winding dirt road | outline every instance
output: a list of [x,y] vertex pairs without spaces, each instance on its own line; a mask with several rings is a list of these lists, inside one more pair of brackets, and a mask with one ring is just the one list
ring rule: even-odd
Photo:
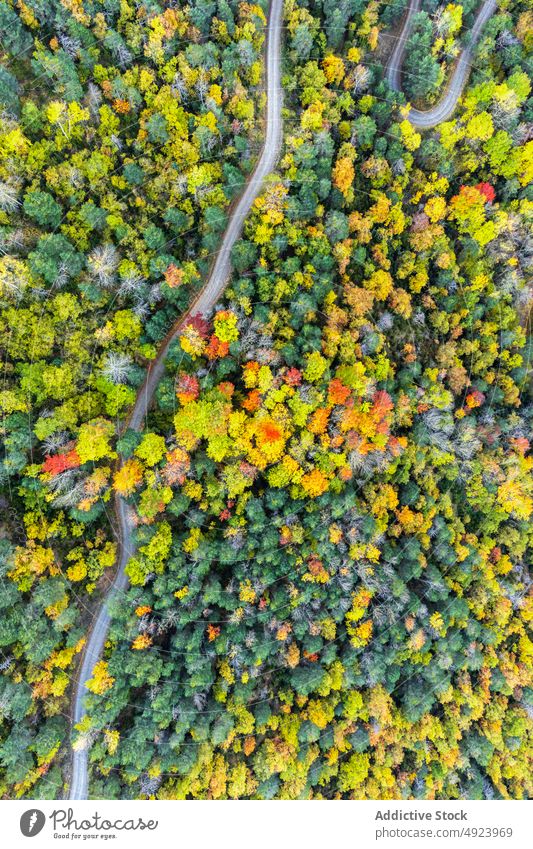
[[[255,199],[261,191],[264,179],[272,172],[278,159],[282,140],[281,40],[283,0],[270,0],[266,37],[266,86],[267,100],[265,137],[260,157],[254,171],[232,213],[213,267],[205,284],[186,312],[172,328],[163,342],[156,358],[150,366],[145,380],[138,394],[126,426],[137,431],[142,430],[155,390],[165,371],[165,361],[170,347],[192,315],[198,314],[209,315],[223,292],[231,270],[231,250],[241,233],[244,221]],[[73,724],[79,723],[85,713],[84,699],[87,692],[86,683],[92,676],[92,670],[102,653],[110,622],[108,603],[116,593],[124,590],[129,582],[124,570],[135,549],[133,541],[133,510],[117,495],[115,505],[117,525],[118,555],[114,581],[92,624],[76,680],[72,714]],[[69,799],[74,800],[88,799],[88,749],[73,752]]]
[[[469,74],[473,50],[480,36],[483,27],[496,10],[498,5],[498,0],[484,0],[470,33],[470,41],[460,55],[445,93],[440,101],[433,107],[426,111],[411,108],[407,116],[410,123],[414,126],[421,129],[429,129],[448,119],[452,114],[461,95]],[[408,11],[403,28],[387,67],[387,80],[391,88],[396,91],[402,91],[402,67],[406,46],[410,33],[414,17],[420,9],[421,0],[410,0]]]

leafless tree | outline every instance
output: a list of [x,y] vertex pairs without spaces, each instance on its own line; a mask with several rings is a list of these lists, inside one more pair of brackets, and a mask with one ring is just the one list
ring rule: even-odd
[[131,358],[127,355],[117,352],[110,352],[106,358],[103,370],[105,376],[111,383],[118,384],[127,383],[129,372],[131,365]]

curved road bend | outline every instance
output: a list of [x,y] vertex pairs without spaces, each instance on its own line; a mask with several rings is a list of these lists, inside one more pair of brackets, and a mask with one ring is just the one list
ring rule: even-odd
[[[407,118],[413,126],[422,129],[429,129],[448,119],[452,114],[461,95],[469,74],[473,50],[484,26],[497,9],[498,0],[484,0],[470,33],[470,43],[461,53],[455,67],[453,74],[442,99],[433,107],[426,111],[410,108]],[[410,0],[408,11],[403,28],[394,51],[387,66],[387,80],[391,88],[396,91],[402,91],[402,68],[406,45],[409,37],[414,17],[419,10],[421,0]]]
[[[138,394],[127,423],[128,428],[141,431],[156,388],[165,371],[165,361],[170,347],[190,317],[196,314],[208,315],[223,292],[231,269],[231,250],[241,233],[244,222],[255,199],[261,191],[264,178],[274,169],[280,151],[282,139],[282,98],[280,60],[283,0],[270,0],[266,37],[266,86],[267,100],[265,137],[260,157],[254,171],[232,213],[213,267],[205,284],[186,312],[173,327],[165,339],[156,358],[150,366],[145,380]],[[86,683],[92,676],[92,671],[102,652],[110,622],[107,603],[116,593],[125,589],[128,581],[124,568],[135,551],[133,541],[133,510],[118,495],[114,503],[117,521],[118,555],[114,581],[93,622],[87,641],[76,682],[72,714],[73,724],[79,723],[84,715],[84,699],[87,692]],[[88,799],[88,749],[73,752],[69,799],[74,800]]]

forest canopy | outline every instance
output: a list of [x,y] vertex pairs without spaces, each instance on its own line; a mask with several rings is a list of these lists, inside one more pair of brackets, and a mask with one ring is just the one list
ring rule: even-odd
[[[523,0],[502,0],[476,46],[469,80],[452,118],[425,132],[409,122],[407,104],[429,109],[442,96],[479,5],[421,0],[406,52],[403,93],[391,91],[384,70],[407,3],[352,0],[285,0],[283,46],[284,144],[275,170],[261,188],[232,252],[232,272],[225,292],[209,317],[189,309],[206,280],[237,199],[257,162],[265,129],[264,52],[268,5],[235,0],[177,2],[115,0],[0,0],[0,285],[1,387],[0,792],[4,798],[61,798],[68,788],[72,750],[88,749],[91,797],[179,799],[524,799],[531,796],[532,665],[530,577],[533,501],[530,386],[532,106],[529,61],[532,17]],[[71,724],[73,691],[91,620],[105,599],[117,568],[116,504],[132,510],[134,529],[127,587],[110,602],[111,623],[102,655],[94,667],[81,723]],[[138,427],[128,417],[167,339],[171,341],[149,413]]]

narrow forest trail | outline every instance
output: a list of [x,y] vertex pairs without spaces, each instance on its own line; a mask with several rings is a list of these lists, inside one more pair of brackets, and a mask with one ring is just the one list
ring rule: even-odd
[[[215,261],[205,284],[186,312],[173,326],[163,342],[156,358],[150,365],[144,382],[138,393],[126,426],[137,431],[142,430],[155,390],[165,371],[165,361],[172,344],[190,318],[197,314],[208,315],[223,292],[231,270],[231,250],[240,236],[245,219],[262,188],[264,179],[274,168],[279,155],[282,139],[281,40],[283,0],[271,0],[266,31],[266,85],[267,103],[265,123],[266,129],[261,153],[253,173],[232,212]],[[102,653],[110,622],[108,603],[113,596],[126,588],[128,581],[125,568],[135,549],[133,541],[134,524],[132,510],[121,497],[116,496],[115,509],[117,524],[118,553],[114,580],[93,621],[75,683],[72,710],[73,725],[79,723],[85,713],[84,701],[87,691],[86,683],[92,676],[92,670]],[[88,799],[88,749],[73,752],[69,799],[74,800]]]
[[[420,129],[429,129],[448,119],[452,114],[461,95],[469,75],[473,50],[484,26],[497,9],[498,0],[484,0],[470,32],[470,43],[462,50],[446,90],[442,98],[435,106],[428,110],[410,109],[407,118],[412,125]],[[407,14],[403,28],[387,67],[387,79],[391,88],[396,91],[402,91],[402,67],[406,46],[412,26],[414,17],[420,9],[421,0],[410,0]]]

